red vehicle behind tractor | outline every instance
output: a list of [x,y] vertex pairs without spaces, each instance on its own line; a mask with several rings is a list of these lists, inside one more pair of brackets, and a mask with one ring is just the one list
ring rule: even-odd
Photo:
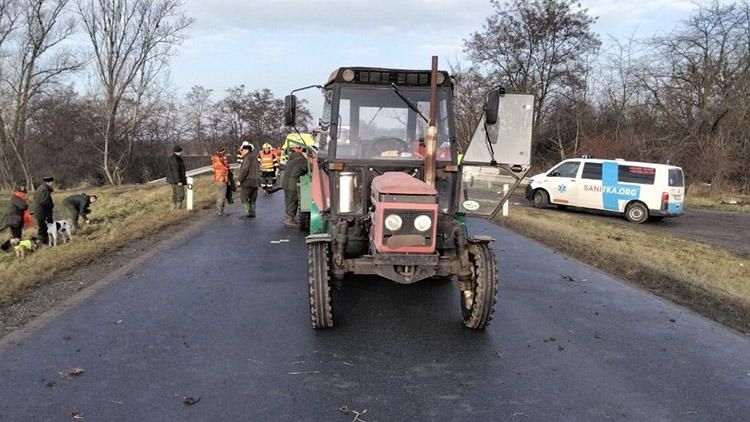
[[[310,312],[313,328],[330,328],[335,323],[330,292],[344,281],[356,283],[356,275],[377,275],[398,283],[407,284],[447,277],[453,278],[457,284],[464,325],[474,329],[484,329],[491,322],[498,290],[498,269],[490,237],[468,235],[466,216],[476,214],[493,218],[504,200],[499,187],[508,178],[516,186],[528,170],[533,100],[532,96],[505,94],[501,88],[488,91],[481,124],[461,161],[456,136],[453,109],[453,84],[447,71],[437,71],[437,59],[433,58],[433,70],[411,70],[353,67],[340,68],[333,72],[324,86],[317,86],[325,99],[316,148],[310,148],[312,178],[302,183],[303,197],[310,200],[300,208],[309,210],[308,269]],[[296,97],[292,94],[285,99],[286,124],[294,125]]]

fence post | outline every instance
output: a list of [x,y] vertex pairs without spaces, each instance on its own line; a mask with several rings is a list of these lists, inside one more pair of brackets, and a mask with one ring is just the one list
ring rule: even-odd
[[193,210],[193,205],[194,197],[193,199],[194,183],[194,178],[192,177],[187,177],[187,204],[186,208],[189,210]]
[[[504,204],[503,205],[503,216],[508,216],[509,204],[509,200],[506,200]],[[509,185],[504,183],[503,188],[503,196],[504,198],[507,194],[509,189]]]

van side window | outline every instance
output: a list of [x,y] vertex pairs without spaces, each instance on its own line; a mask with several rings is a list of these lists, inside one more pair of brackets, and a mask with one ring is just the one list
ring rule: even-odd
[[574,178],[577,176],[578,170],[580,166],[580,162],[576,161],[571,162],[566,162],[560,165],[556,168],[551,171],[548,175],[552,177],[563,177]]
[[674,187],[684,187],[684,182],[683,173],[681,169],[668,169],[669,186]]
[[655,180],[655,175],[656,171],[655,168],[639,166],[619,165],[618,168],[618,181],[624,183],[646,184],[653,185]]
[[583,179],[600,180],[602,179],[602,163],[585,162],[584,165],[581,178]]

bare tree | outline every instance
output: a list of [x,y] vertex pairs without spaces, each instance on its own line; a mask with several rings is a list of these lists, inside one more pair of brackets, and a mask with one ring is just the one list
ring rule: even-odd
[[690,163],[688,172],[696,178],[718,184],[729,182],[750,171],[746,145],[748,141],[748,118],[750,114],[750,37],[750,9],[747,3],[723,5],[716,1],[699,7],[699,11],[670,33],[653,37],[650,41],[654,57],[660,58],[643,68],[640,78],[641,85],[650,93],[650,104],[660,117],[663,131],[673,134],[673,151],[684,164]]
[[[163,69],[174,50],[185,38],[186,30],[194,21],[181,11],[182,4],[181,0],[76,0],[83,25],[92,44],[94,60],[94,71],[103,99],[100,112],[103,118],[98,129],[101,139],[98,149],[102,156],[101,169],[108,183],[116,184],[121,182],[121,164],[132,151],[134,124],[138,119],[140,102],[146,90],[150,88],[155,78]],[[121,108],[126,98],[130,99],[131,108],[126,118],[121,116]],[[113,150],[116,143],[125,143],[125,153],[114,156]]]
[[[251,140],[260,146],[267,141],[277,147],[282,144],[288,129],[284,127],[283,100],[275,98],[269,88],[246,93],[244,85],[240,85],[226,90],[227,96],[218,103],[216,111],[223,123],[225,138],[232,148],[237,148],[243,140]],[[304,100],[298,100],[297,107],[297,128],[308,128],[312,120],[312,116]]]
[[0,124],[0,137],[12,150],[20,167],[27,186],[33,187],[32,170],[29,166],[26,131],[31,102],[49,86],[58,82],[60,76],[81,67],[81,62],[76,60],[72,52],[62,47],[61,43],[71,35],[75,28],[75,20],[64,18],[64,12],[69,0],[25,0],[20,3],[21,11],[19,25],[24,29],[7,39],[12,42],[11,56],[4,63],[1,93],[6,98],[2,113],[2,120]]
[[237,149],[240,145],[247,135],[247,121],[245,117],[248,113],[247,109],[249,106],[244,84],[224,90],[227,95],[217,103],[216,110],[224,130],[225,140],[231,145],[223,145],[231,149]]
[[187,136],[197,143],[200,153],[210,153],[217,146],[209,142],[210,122],[211,112],[214,106],[211,97],[213,90],[200,86],[193,86],[186,95],[182,108],[183,119]]
[[584,86],[583,76],[586,69],[586,57],[599,48],[600,42],[590,28],[597,19],[587,15],[587,9],[573,10],[576,2],[572,0],[511,0],[503,4],[496,0],[491,0],[496,12],[487,19],[483,32],[475,32],[464,42],[465,50],[473,62],[485,68],[493,83],[502,85],[514,92],[535,94],[536,98],[535,111],[535,128],[539,127],[547,112],[548,99],[556,93],[563,93],[572,85]]
[[454,84],[454,105],[456,125],[456,134],[461,150],[465,151],[481,118],[485,92],[489,89],[490,85],[487,79],[480,74],[473,66],[465,70],[460,64],[451,65],[451,73]]
[[[9,36],[16,30],[21,13],[21,8],[19,7],[18,0],[0,0],[0,49],[3,49]],[[8,153],[8,142],[3,128],[5,124],[2,120],[2,113],[0,113],[0,155],[3,159],[0,163],[0,183],[8,188],[14,181],[13,172],[10,157]],[[4,98],[0,98],[0,109],[4,109],[10,107],[10,103]],[[0,78],[2,78],[7,64],[0,62]]]

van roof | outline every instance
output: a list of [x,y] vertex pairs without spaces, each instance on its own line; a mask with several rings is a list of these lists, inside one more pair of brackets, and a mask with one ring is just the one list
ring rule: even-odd
[[589,162],[600,163],[607,162],[611,162],[616,163],[619,165],[646,166],[657,167],[661,167],[681,169],[681,167],[669,164],[652,163],[644,162],[628,161],[620,158],[616,159],[608,159],[586,158],[572,158],[561,161],[564,162],[570,161]]

